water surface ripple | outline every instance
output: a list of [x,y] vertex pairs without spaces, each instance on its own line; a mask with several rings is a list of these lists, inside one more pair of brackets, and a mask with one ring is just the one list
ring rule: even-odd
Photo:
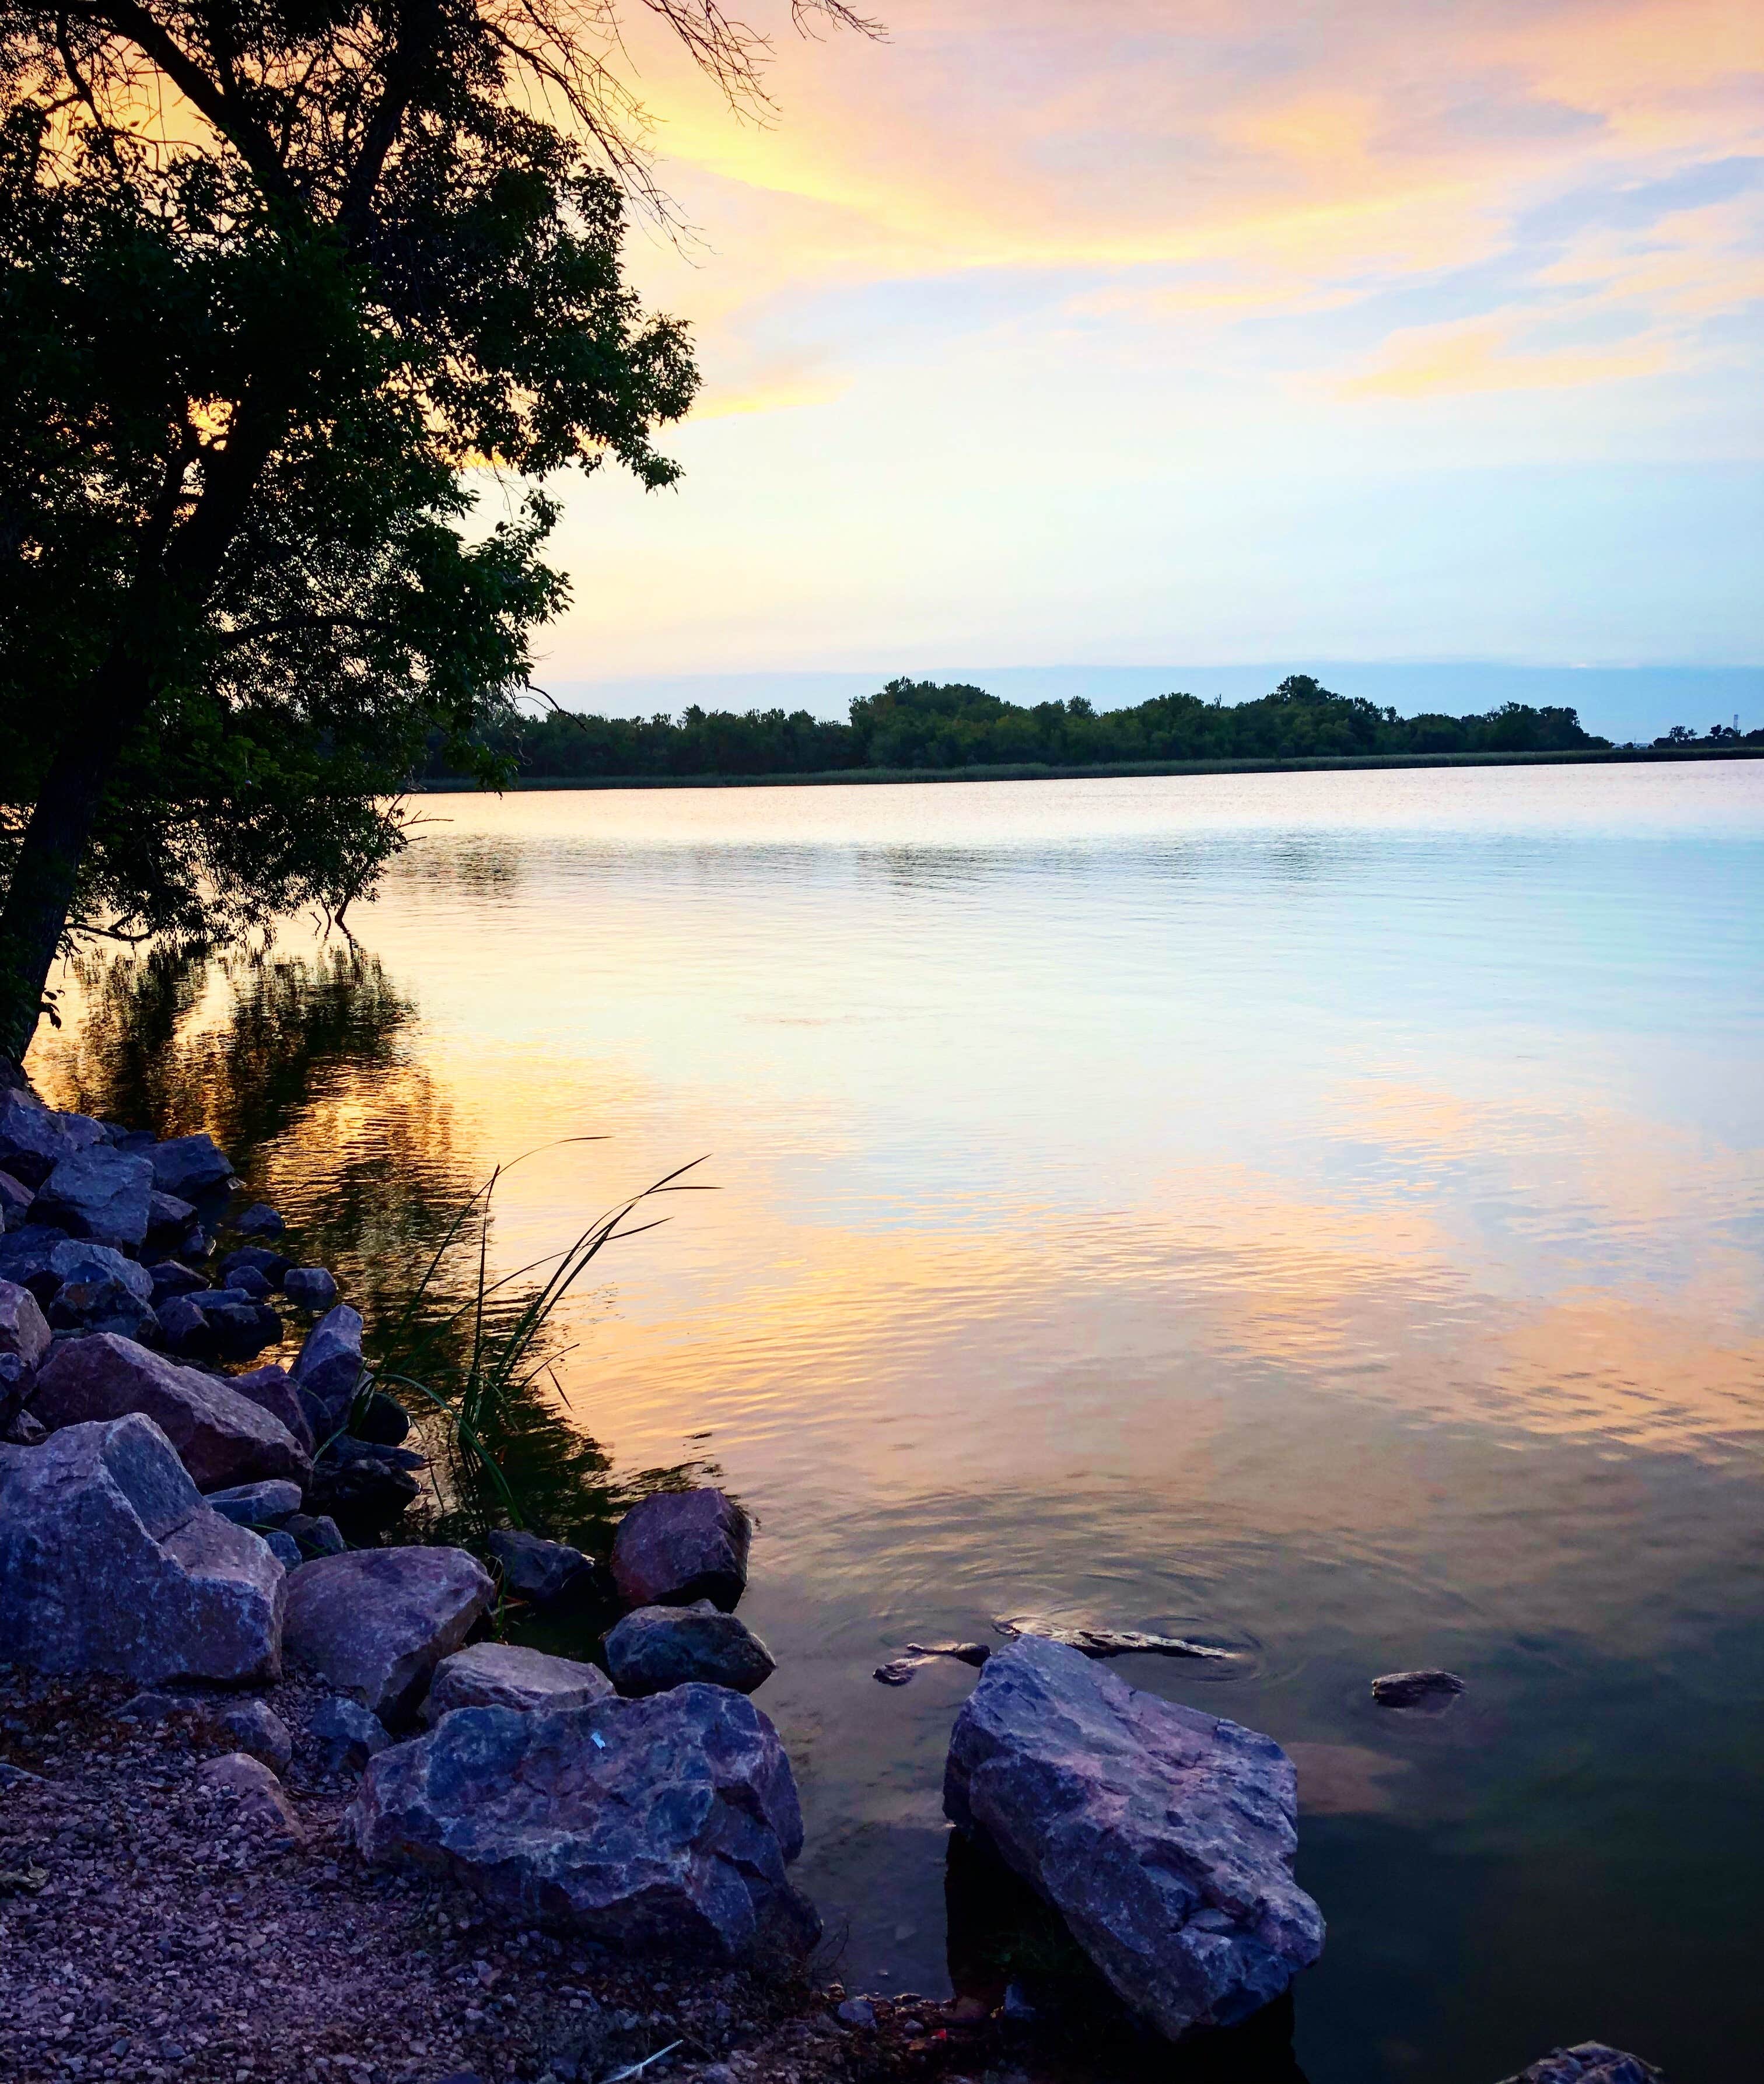
[[[238,1036],[242,980],[215,975],[160,1018],[186,1048],[185,1085],[141,1093],[164,1112],[210,1105],[249,1146],[254,1177],[367,1281],[463,1181],[550,1137],[604,1136],[529,1161],[504,1186],[496,1247],[507,1265],[552,1247],[595,1209],[702,1151],[718,1188],[620,1253],[576,1311],[568,1409],[625,1469],[710,1456],[760,1519],[749,1612],[782,1666],[764,1696],[800,1768],[810,1834],[803,1877],[846,1942],[840,1972],[852,1987],[946,1988],[939,1776],[950,1721],[973,1674],[946,1663],[887,1692],[868,1674],[906,1641],[979,1635],[1012,1612],[1207,1637],[1243,1650],[1228,1667],[1126,1659],[1133,1682],[1241,1718],[1299,1747],[1307,1801],[1300,1873],[1330,1920],[1327,1954],[1298,1989],[1295,2046],[1310,2084],[1490,2084],[1553,2044],[1595,2035],[1647,2054],[1681,2084],[1722,2084],[1764,2043],[1761,1896],[1764,1142],[1764,766],[1111,779],[1075,783],[446,798],[359,927],[372,989],[310,966],[339,997],[333,1026],[278,1087],[274,1018]],[[1372,1708],[1372,1675],[1428,1663],[1465,1676],[1461,1709],[1423,1726]],[[41,1074],[70,1094],[101,1082],[99,1029],[41,1044]]]

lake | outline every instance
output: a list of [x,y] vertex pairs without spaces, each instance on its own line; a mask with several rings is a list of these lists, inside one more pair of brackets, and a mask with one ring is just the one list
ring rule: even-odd
[[[90,969],[32,1062],[46,1090],[168,1132],[210,1125],[315,1252],[376,1296],[409,1285],[413,1238],[501,1163],[493,1252],[506,1269],[556,1249],[595,1212],[691,1158],[712,1191],[660,1205],[670,1222],[604,1255],[574,1304],[556,1403],[621,1472],[713,1468],[758,1519],[748,1615],[781,1663],[762,1696],[797,1764],[809,1831],[800,1876],[844,1945],[837,1971],[850,1988],[947,1990],[942,1756],[971,1671],[949,1663],[888,1691],[870,1674],[910,1639],[983,1638],[1011,1615],[1198,1633],[1240,1654],[1221,1667],[1124,1658],[1123,1677],[1273,1733],[1301,1764],[1300,1875],[1330,1923],[1325,1955],[1296,1987],[1295,2048],[1310,2084],[1492,2084],[1554,2044],[1596,2035],[1648,2056],[1682,2084],[1736,2078],[1764,2041],[1764,764],[1714,764],[424,798],[419,841],[358,916],[354,955],[291,926],[267,963]],[[1417,1720],[1372,1706],[1373,1675],[1435,1663],[1468,1683],[1451,1714]]]

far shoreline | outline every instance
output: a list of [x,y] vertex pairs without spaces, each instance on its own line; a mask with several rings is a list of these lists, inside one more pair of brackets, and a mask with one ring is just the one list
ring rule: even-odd
[[495,790],[466,777],[428,779],[409,783],[406,794],[497,794],[556,791],[890,785],[1329,771],[1487,767],[1614,765],[1743,760],[1764,757],[1764,746],[1640,748],[1537,752],[1320,756],[1260,760],[1111,762],[1072,766],[1029,763],[944,769],[863,769],[745,775],[645,775],[618,777],[518,776]]

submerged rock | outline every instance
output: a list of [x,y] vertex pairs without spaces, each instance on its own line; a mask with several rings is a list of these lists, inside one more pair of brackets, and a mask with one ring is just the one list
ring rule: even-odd
[[329,1270],[322,1267],[290,1268],[283,1278],[283,1291],[290,1305],[316,1313],[328,1311],[337,1302],[337,1290],[336,1281]]
[[528,1714],[497,1708],[469,1708],[446,1716],[430,1734],[371,1760],[346,1823],[364,1859],[409,1864],[452,1875],[521,1917],[566,1926],[619,1949],[665,1951],[725,1963],[802,1957],[819,1935],[819,1918],[786,1876],[803,1843],[799,1807],[788,1762],[772,1724],[751,1702],[721,1688],[692,1684],[637,1702],[613,1698],[560,1713]]
[[441,1661],[422,1711],[422,1721],[432,1726],[443,1715],[464,1707],[498,1706],[524,1713],[548,1712],[588,1705],[613,1694],[613,1684],[598,1667],[524,1646],[486,1641],[457,1650]]
[[282,1235],[286,1228],[284,1219],[273,1206],[266,1203],[259,1202],[251,1205],[234,1222],[233,1227],[239,1235],[248,1237],[272,1237]]
[[708,1599],[686,1607],[655,1606],[634,1610],[607,1633],[604,1644],[608,1668],[619,1693],[629,1698],[642,1697],[693,1681],[723,1685],[742,1694],[751,1694],[775,1671],[775,1662],[765,1646],[736,1616],[719,1612]]
[[1071,1646],[1027,1637],[990,1658],[954,1726],[945,1780],[944,1812],[960,1828],[984,1838],[1011,1868],[1060,1912],[1073,1937],[1123,2001],[1172,2040],[1195,2026],[1229,2026],[1274,1999],[1321,1953],[1325,1927],[1317,1908],[1292,1879],[1296,1841],[1295,1777],[1288,1757],[1270,1738],[1133,1688]]
[[625,1514],[617,1530],[611,1558],[611,1570],[620,1595],[628,1606],[685,1605],[706,1597],[723,1612],[732,1612],[746,1586],[750,1527],[744,1510],[719,1489],[702,1488],[683,1492],[659,1493],[640,1502]]
[[1389,1708],[1423,1708],[1435,1713],[1444,1711],[1465,1689],[1465,1682],[1455,1674],[1435,1667],[1384,1675],[1372,1680],[1372,1696],[1378,1705]]
[[982,1667],[993,1653],[988,1645],[968,1642],[948,1642],[925,1645],[909,1642],[901,1654],[875,1668],[872,1676],[884,1685],[897,1687],[907,1684],[926,1664],[939,1658],[952,1659],[977,1669]]
[[258,1538],[206,1508],[170,1441],[149,1417],[136,1413],[105,1422],[71,1425],[36,1447],[0,1447],[0,1656],[56,1671],[104,1671],[151,1684],[181,1678],[244,1684],[279,1676],[283,1572]]
[[1230,1661],[1234,1653],[1222,1648],[1198,1643],[1188,1639],[1138,1631],[1071,1626],[1036,1616],[995,1619],[994,1624],[1001,1634],[1013,1639],[1028,1637],[1062,1644],[1096,1660],[1125,1654],[1152,1654],[1206,1660]]
[[1507,2081],[1505,2084],[1664,2084],[1661,2073],[1640,2058],[1599,2043],[1588,2042],[1555,2050]]
[[172,1442],[197,1485],[216,1489],[264,1479],[285,1479],[304,1489],[311,1480],[311,1462],[287,1430],[223,1379],[183,1366],[122,1337],[102,1332],[57,1345],[39,1370],[29,1408],[51,1430],[139,1411],[151,1417]]
[[360,1551],[317,1558],[290,1574],[284,1626],[286,1649],[388,1724],[413,1715],[441,1659],[459,1647],[491,1605],[494,1586],[475,1559],[457,1548],[412,1547]]

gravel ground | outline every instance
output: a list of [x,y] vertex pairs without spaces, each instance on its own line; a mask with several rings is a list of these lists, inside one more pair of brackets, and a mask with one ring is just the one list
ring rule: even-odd
[[283,1777],[299,1834],[250,1816],[235,1795],[201,1784],[199,1767],[234,1747],[196,1711],[142,1722],[118,1716],[137,1689],[110,1679],[57,1679],[0,1666],[0,2076],[15,2084],[43,2079],[201,2080],[201,2084],[498,2084],[515,2079],[601,2084],[672,2046],[641,2078],[721,2084],[812,2084],[926,2078],[980,2084],[1033,2084],[981,2004],[876,1997],[874,2025],[837,2021],[842,1986],[622,1961],[569,1938],[490,1922],[475,1897],[430,1878],[366,1869],[337,1832],[355,1777],[329,1774],[303,1726],[320,1691],[293,1679],[266,1696],[295,1736],[295,1759]]

